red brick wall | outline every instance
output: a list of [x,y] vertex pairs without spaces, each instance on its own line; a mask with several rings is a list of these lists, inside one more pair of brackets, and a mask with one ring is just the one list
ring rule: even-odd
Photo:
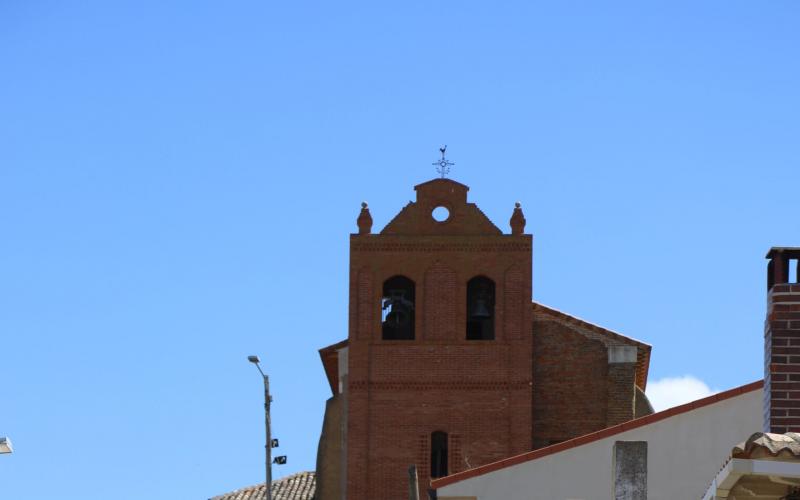
[[775,284],[768,293],[768,314],[765,329],[765,431],[779,433],[800,432],[800,284]]
[[324,420],[318,448],[316,466],[316,496],[321,499],[340,499],[340,483],[342,460],[341,462],[342,444],[342,399],[341,395],[337,395],[327,400]]
[[564,324],[541,317],[535,317],[533,323],[533,375],[534,387],[533,410],[533,446],[538,448],[605,428],[607,419],[608,357],[606,345],[598,340],[587,338]]
[[[531,442],[531,386],[532,347],[530,339],[520,334],[531,321],[531,237],[527,235],[502,235],[473,204],[466,203],[466,187],[450,181],[435,181],[418,190],[418,202],[406,207],[381,234],[351,235],[350,309],[347,456],[347,498],[353,500],[375,499],[388,500],[407,498],[407,466],[418,465],[421,498],[426,498],[430,469],[430,438],[432,431],[448,432],[449,472],[459,471],[529,450]],[[400,273],[416,282],[415,340],[381,340],[381,298],[383,281]],[[479,274],[495,281],[495,340],[466,341],[466,283]],[[432,223],[429,211],[438,204],[449,207],[452,219],[443,224]]]
[[[435,431],[448,432],[450,471],[458,471],[529,450],[531,441],[531,341],[514,334],[509,340],[506,329],[521,331],[521,322],[530,321],[529,306],[523,308],[519,295],[530,297],[530,286],[517,285],[509,305],[505,299],[505,270],[515,266],[530,279],[530,238],[497,236],[485,248],[463,240],[443,243],[442,249],[432,252],[425,248],[400,252],[374,250],[355,241],[351,256],[360,291],[370,282],[372,308],[357,302],[356,330],[351,331],[349,365],[348,498],[404,499],[407,494],[407,466],[418,465],[422,495],[429,480],[430,434]],[[382,341],[380,323],[380,296],[382,281],[396,274],[406,275],[416,283],[416,336],[414,341]],[[479,273],[489,277],[496,282],[495,341],[466,341],[466,282]],[[381,244],[394,236],[372,236]],[[358,291],[352,294],[360,299],[367,296]],[[365,278],[366,269],[371,269],[372,279]],[[506,238],[519,241],[508,247]]]
[[455,271],[438,260],[425,272],[424,281],[424,295],[425,299],[422,336],[427,340],[451,340],[459,337],[456,331],[458,311],[460,304],[457,299],[459,289],[458,276]]

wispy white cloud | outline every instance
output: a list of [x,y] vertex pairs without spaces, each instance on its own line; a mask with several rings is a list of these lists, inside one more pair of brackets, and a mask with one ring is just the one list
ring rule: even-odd
[[693,401],[719,392],[719,390],[711,388],[701,380],[691,375],[686,375],[681,377],[666,377],[659,380],[648,382],[646,394],[655,410],[659,411]]

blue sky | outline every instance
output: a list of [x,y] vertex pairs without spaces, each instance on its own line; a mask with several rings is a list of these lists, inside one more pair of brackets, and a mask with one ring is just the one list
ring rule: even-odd
[[761,378],[766,252],[772,245],[797,245],[800,130],[799,5],[791,1],[545,2],[26,2],[0,1],[0,385],[0,434],[13,438],[15,454],[0,456],[2,498],[202,499],[263,480],[261,380],[245,356],[259,354],[272,379],[275,434],[290,462],[275,469],[275,477],[312,468],[328,388],[316,350],[346,337],[348,243],[362,200],[368,200],[378,230],[414,195],[413,186],[432,178],[439,145],[448,144],[454,179],[471,186],[470,197],[505,231],[516,200],[522,203],[534,241],[534,299],[654,345],[650,380],[691,375],[713,389],[729,388]]

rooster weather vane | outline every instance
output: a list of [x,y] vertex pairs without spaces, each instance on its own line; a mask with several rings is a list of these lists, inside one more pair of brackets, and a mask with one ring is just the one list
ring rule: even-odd
[[445,156],[446,152],[447,144],[439,149],[441,155],[441,159],[431,164],[436,166],[436,170],[441,176],[443,179],[450,171],[450,166],[454,165],[455,163],[447,160]]

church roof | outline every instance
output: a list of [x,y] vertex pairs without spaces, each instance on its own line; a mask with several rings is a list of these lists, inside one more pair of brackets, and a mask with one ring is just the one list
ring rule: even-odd
[[[313,500],[316,488],[316,483],[315,472],[300,472],[272,482],[272,500]],[[266,491],[264,483],[255,485],[243,488],[224,494],[213,497],[209,500],[266,500]]]
[[348,340],[346,339],[318,350],[330,386],[333,394],[337,394],[339,381],[338,370],[338,350],[348,346]]
[[561,323],[580,334],[597,340],[608,346],[617,345],[627,345],[637,347],[636,385],[644,391],[646,387],[652,346],[640,341],[594,324],[579,318],[539,303],[532,302],[534,320],[545,318]]

